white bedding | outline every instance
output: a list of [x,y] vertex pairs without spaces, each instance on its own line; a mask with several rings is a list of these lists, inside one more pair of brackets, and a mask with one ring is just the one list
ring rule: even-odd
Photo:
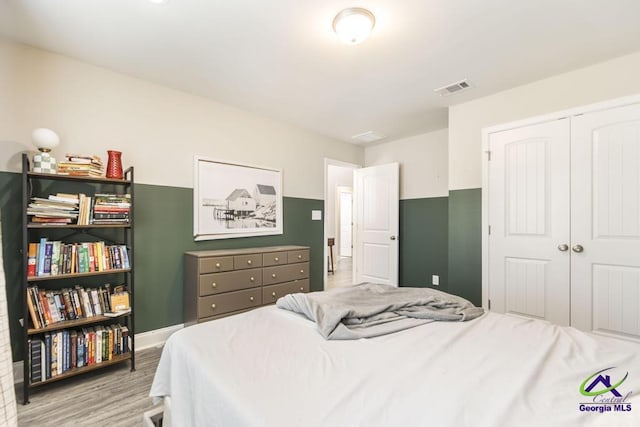
[[[351,341],[327,341],[320,336],[313,323],[296,314],[268,306],[238,315],[193,326],[175,333],[166,343],[150,394],[156,397],[171,396],[173,426],[331,426],[555,426],[605,425],[610,426],[640,426],[640,345],[586,334],[573,329],[491,313],[470,322],[435,322],[381,337]],[[630,412],[580,412],[579,403],[593,400],[580,394],[579,387],[584,380],[596,372],[609,367],[616,367],[614,374],[628,372],[628,378],[616,389],[623,394],[633,392],[624,403],[633,405]]]

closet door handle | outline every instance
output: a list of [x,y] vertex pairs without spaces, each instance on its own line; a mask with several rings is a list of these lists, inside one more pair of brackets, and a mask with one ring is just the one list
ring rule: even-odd
[[579,253],[583,252],[584,248],[581,245],[577,244],[572,247],[572,250],[577,253]]
[[558,250],[564,252],[568,250],[569,248],[570,247],[566,244],[561,244],[557,246]]

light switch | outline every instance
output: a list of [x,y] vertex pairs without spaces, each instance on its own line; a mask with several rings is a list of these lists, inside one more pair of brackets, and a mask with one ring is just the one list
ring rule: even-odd
[[312,220],[318,221],[322,220],[322,211],[320,210],[312,210]]

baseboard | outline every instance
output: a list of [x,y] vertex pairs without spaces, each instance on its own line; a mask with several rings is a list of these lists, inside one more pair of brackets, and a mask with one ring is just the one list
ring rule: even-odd
[[[184,324],[180,324],[137,334],[135,336],[136,351],[144,350],[149,348],[162,346],[171,334],[183,328]],[[23,361],[13,362],[13,372],[14,384],[23,383]]]
[[147,349],[153,347],[158,347],[163,345],[170,335],[184,327],[183,323],[163,328],[141,333],[135,335],[135,346],[137,351]]

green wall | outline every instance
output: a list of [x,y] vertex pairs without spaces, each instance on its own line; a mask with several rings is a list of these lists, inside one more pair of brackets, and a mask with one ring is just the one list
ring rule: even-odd
[[[323,210],[323,201],[307,199],[285,197],[283,201],[283,235],[241,238],[195,242],[192,237],[193,221],[192,189],[135,184],[135,229],[135,289],[136,333],[142,332],[182,323],[182,291],[183,255],[184,251],[237,248],[289,244],[311,246],[311,290],[322,290],[323,221],[311,221],[311,210]],[[21,328],[18,320],[21,316],[21,277],[22,273],[21,242],[21,174],[0,172],[0,211],[2,215],[2,240],[12,343],[21,343]],[[22,351],[20,345],[13,347],[13,360],[20,360]]]
[[481,189],[466,189],[449,191],[449,205],[448,209],[449,217],[448,267],[449,271],[448,284],[448,292],[464,297],[476,305],[481,306]]
[[[192,201],[193,189],[140,184],[135,184],[135,287],[136,333],[143,332],[182,323],[182,296],[183,252],[194,250],[222,249],[289,244],[311,246],[311,290],[323,290],[323,221],[311,221],[311,210],[323,210],[323,200],[284,197],[284,235],[242,238],[194,242],[192,236],[193,210]],[[401,200],[400,208],[400,283],[409,286],[430,286],[433,273],[441,276],[439,289],[467,298],[478,306],[481,302],[481,189],[451,191],[447,197]],[[20,342],[21,292],[22,259],[20,254],[21,236],[21,174],[0,172],[0,210],[2,222],[2,240],[12,342]],[[14,345],[13,352],[14,360],[20,360],[21,348]]]
[[400,272],[399,283],[404,286],[431,286],[432,280],[431,276],[435,274],[440,276],[440,284],[436,288],[447,292],[448,274],[447,260],[448,256],[448,197],[439,197],[437,198],[409,199],[400,201]]
[[284,234],[280,235],[203,241],[197,242],[193,241],[193,212],[192,189],[138,184],[135,188],[135,279],[136,332],[142,332],[182,323],[182,294],[183,252],[195,250],[227,249],[288,244],[311,246],[311,290],[319,290],[323,288],[322,281],[323,221],[311,221],[311,210],[323,210],[323,201],[317,200],[284,197],[283,213]]

